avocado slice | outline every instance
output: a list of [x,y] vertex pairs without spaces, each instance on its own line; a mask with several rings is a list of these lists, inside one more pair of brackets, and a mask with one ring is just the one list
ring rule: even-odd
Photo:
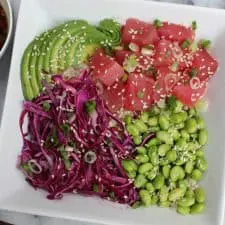
[[56,34],[51,40],[47,48],[47,52],[46,52],[43,67],[46,72],[55,73],[59,70],[58,65],[58,52],[62,47],[67,40],[73,38],[74,34],[78,30],[82,29],[82,27],[88,26],[88,23],[86,21],[82,20],[78,20],[69,23],[61,30],[59,30]]

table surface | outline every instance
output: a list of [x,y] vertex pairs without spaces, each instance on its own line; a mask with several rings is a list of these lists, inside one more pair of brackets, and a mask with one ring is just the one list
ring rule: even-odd
[[[79,222],[68,220],[59,219],[39,216],[33,215],[29,215],[20,213],[10,212],[6,212],[0,211],[0,220],[3,220],[12,223],[16,225],[95,225],[90,223]],[[11,55],[13,39],[11,45],[8,49],[5,56],[4,57],[0,62],[0,73],[1,71],[0,80],[0,122],[1,120],[2,111],[4,104],[5,92],[6,90],[9,70]],[[164,1],[178,3],[190,4],[194,4],[202,6],[221,8],[225,8],[225,0],[156,0],[159,1]],[[9,0],[11,1],[14,14],[14,29],[16,26],[16,21],[19,9],[20,1],[22,0]]]

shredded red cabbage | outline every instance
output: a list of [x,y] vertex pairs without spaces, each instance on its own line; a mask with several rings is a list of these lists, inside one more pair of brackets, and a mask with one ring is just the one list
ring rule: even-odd
[[[23,147],[22,152],[19,158],[18,166],[24,172],[27,181],[35,188],[40,188],[49,192],[47,199],[59,199],[63,197],[63,193],[78,193],[86,195],[95,195],[110,200],[121,203],[132,204],[137,201],[138,195],[133,183],[127,176],[121,165],[121,159],[131,158],[135,148],[132,143],[130,136],[128,135],[122,122],[111,114],[101,98],[98,94],[98,90],[94,82],[90,79],[90,72],[86,71],[77,77],[70,80],[65,80],[59,75],[53,76],[51,84],[44,82],[44,90],[41,95],[31,102],[26,100],[23,104],[23,110],[20,117],[20,127],[23,138]],[[88,112],[85,106],[87,102],[95,103],[93,110]],[[113,119],[115,126],[110,127],[110,123]],[[26,125],[25,118],[29,121]]]

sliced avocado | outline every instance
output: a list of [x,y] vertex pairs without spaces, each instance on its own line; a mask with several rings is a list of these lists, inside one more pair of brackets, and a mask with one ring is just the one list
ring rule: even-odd
[[77,30],[81,30],[83,26],[84,27],[89,25],[88,24],[86,21],[82,20],[76,20],[78,21],[73,21],[73,23],[68,23],[68,25],[63,28],[64,29],[58,31],[55,36],[51,39],[51,42],[49,42],[49,46],[47,48],[48,51],[46,53],[44,63],[44,70],[47,72],[57,72],[59,68],[58,67],[58,52],[67,40],[73,38],[73,34],[76,33]]
[[31,83],[31,77],[29,69],[29,64],[30,58],[32,53],[33,45],[35,41],[34,41],[30,43],[26,49],[23,55],[21,66],[21,78],[22,88],[24,96],[25,99],[29,100],[33,98],[34,96]]

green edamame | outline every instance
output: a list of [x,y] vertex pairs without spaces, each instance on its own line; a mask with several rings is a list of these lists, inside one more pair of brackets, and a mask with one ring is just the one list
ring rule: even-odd
[[166,116],[162,115],[160,115],[159,118],[159,124],[161,128],[161,129],[165,130],[169,130],[168,129],[170,125],[168,120]]
[[165,156],[167,152],[171,149],[171,146],[167,144],[161,144],[158,148],[158,152],[159,156]]
[[140,145],[142,141],[142,137],[140,136],[135,136],[134,135],[133,140],[135,144],[136,145]]
[[135,187],[140,188],[144,186],[147,182],[147,180],[143,174],[141,174],[137,175],[137,177],[135,178],[135,182],[134,183]]
[[204,155],[204,151],[201,149],[200,149],[196,151],[196,156],[199,157],[203,157]]
[[176,141],[176,145],[175,145],[178,150],[184,150],[187,145],[186,140],[184,138],[180,138]]
[[148,189],[149,193],[153,193],[155,190],[155,189],[152,183],[148,182],[149,183],[146,183],[145,187],[147,191]]
[[136,171],[129,171],[131,172],[127,172],[127,176],[132,179],[134,179],[136,176]]
[[171,121],[175,124],[179,124],[185,121],[187,118],[188,117],[187,112],[183,111],[185,112],[182,112],[176,113],[171,116]]
[[178,100],[176,100],[174,110],[173,108],[174,113],[182,112],[183,110],[183,105],[184,107],[183,103],[182,103]]
[[143,155],[147,154],[147,149],[145,147],[139,146],[141,147],[136,147],[136,149],[139,154],[143,154]]
[[157,153],[158,152],[151,152],[149,156],[150,160],[153,165],[157,165],[159,162],[159,157]]
[[149,171],[153,168],[153,165],[150,163],[145,163],[141,165],[140,166],[138,170],[138,171],[140,174],[144,174]]
[[199,204],[195,204],[191,207],[190,212],[192,214],[199,214],[204,212],[205,208],[205,204],[203,203],[197,203]]
[[185,197],[190,198],[195,198],[195,194],[193,190],[189,188],[188,188],[186,192],[185,193]]
[[134,124],[136,128],[137,128],[140,133],[143,133],[147,131],[148,129],[147,125],[141,120],[139,119],[137,120],[136,120]]
[[208,139],[208,131],[204,129],[200,130],[199,134],[198,141],[200,145],[205,145],[207,143]]
[[132,116],[130,115],[126,115],[124,119],[125,124],[127,125],[132,124]]
[[170,134],[166,131],[158,131],[156,134],[157,139],[164,143],[169,144],[173,144],[173,140],[171,139]]
[[177,206],[177,210],[176,208],[177,213],[178,213],[185,216],[186,214],[187,216],[190,212],[190,207]]
[[129,134],[129,135],[134,136],[134,137],[139,136],[139,131],[134,124],[130,124],[127,126],[127,130]]
[[191,178],[194,180],[199,181],[202,179],[202,172],[200,170],[196,169],[194,169],[191,174]]
[[197,118],[196,116],[196,120],[198,127],[198,129],[204,129],[205,128],[205,124],[203,118],[202,119],[199,115]]
[[188,187],[188,181],[186,180],[179,180],[178,183],[178,187],[184,190],[185,193]]
[[169,190],[169,188],[168,187],[164,185],[164,187],[163,185],[159,192],[159,198],[160,202],[164,202],[168,200]]
[[196,161],[196,165],[197,169],[198,169],[203,172],[205,172],[207,170],[208,166],[208,164],[206,160],[202,157],[197,157]]
[[174,166],[170,171],[170,178],[172,181],[176,181],[180,179],[183,179],[185,175],[183,168],[179,166]]
[[146,147],[150,148],[151,146],[155,146],[159,144],[161,142],[156,138],[152,138],[151,140],[147,142]]
[[188,113],[190,117],[192,117],[196,115],[197,113],[195,109],[193,108],[192,108],[188,110]]
[[149,180],[153,180],[156,176],[157,175],[157,171],[154,169],[152,169],[149,173],[148,171],[147,177]]
[[173,162],[176,161],[177,157],[177,152],[174,150],[169,151],[166,155],[166,159],[167,158],[169,162]]
[[148,124],[149,126],[153,126],[153,127],[158,125],[158,118],[156,117],[150,117],[148,120]]
[[161,111],[160,108],[155,105],[154,105],[149,112],[150,117],[151,116],[154,116],[160,114]]
[[187,131],[187,132],[191,134],[196,132],[198,127],[197,124],[196,120],[192,118],[191,118],[187,120],[185,124],[185,128]]
[[171,205],[172,204],[168,201],[164,201],[159,203],[159,207],[164,208],[169,208]]
[[135,157],[135,158],[138,163],[145,163],[149,161],[149,159],[148,155],[142,155],[140,154]]
[[191,197],[190,198],[184,197],[180,199],[177,203],[178,205],[184,207],[188,207],[192,206],[195,202],[195,198]]
[[162,173],[165,178],[168,178],[170,174],[170,166],[168,165],[166,165],[162,167]]
[[172,127],[168,129],[168,132],[174,140],[178,140],[180,137],[181,136],[178,130],[173,127]]
[[157,175],[154,180],[153,183],[155,189],[161,189],[164,184],[165,180],[165,178],[161,175]]
[[184,129],[183,128],[180,132],[182,138],[187,141],[190,139],[190,136],[188,132]]
[[130,172],[137,171],[138,167],[136,162],[133,160],[123,160],[122,163],[123,168],[128,172]]
[[191,174],[191,173],[194,168],[194,163],[192,161],[188,161],[185,165],[185,171],[187,174]]
[[148,123],[149,115],[147,112],[142,112],[141,116],[140,114],[140,118],[144,123]]
[[179,188],[174,188],[176,189],[171,190],[169,194],[169,201],[172,201],[173,202],[178,200],[183,197],[185,193],[183,189]]
[[196,201],[199,203],[204,203],[206,198],[205,192],[204,189],[199,187],[200,188],[197,188],[194,190],[195,196]]
[[157,195],[152,195],[152,204],[155,205],[158,203],[159,199]]
[[151,196],[147,190],[142,189],[139,191],[139,195],[142,203],[146,206],[152,205],[151,204]]

